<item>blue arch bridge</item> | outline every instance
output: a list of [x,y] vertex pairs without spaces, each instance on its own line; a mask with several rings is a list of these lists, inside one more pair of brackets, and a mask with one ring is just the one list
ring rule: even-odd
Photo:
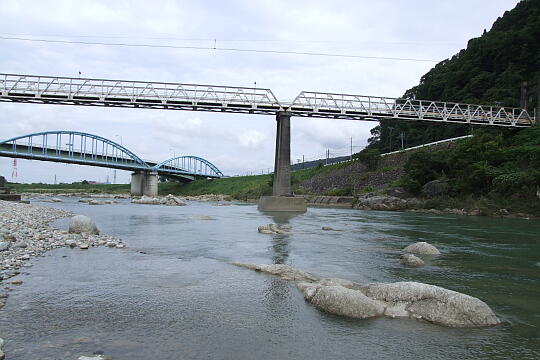
[[48,131],[24,135],[0,141],[0,157],[7,157],[85,165],[132,171],[131,186],[131,195],[139,195],[156,196],[158,189],[158,176],[163,176],[184,182],[188,182],[200,178],[219,178],[225,175],[214,165],[205,159],[195,156],[178,156],[160,162],[144,160],[122,145],[103,137],[83,132],[69,131]]

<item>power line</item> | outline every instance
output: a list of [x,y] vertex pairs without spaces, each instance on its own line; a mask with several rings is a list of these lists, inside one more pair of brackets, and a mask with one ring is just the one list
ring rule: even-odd
[[150,44],[116,43],[99,42],[67,40],[39,39],[33,39],[17,37],[10,37],[0,36],[0,40],[9,40],[33,42],[68,44],[93,45],[109,46],[154,48],[177,49],[206,50],[215,50],[231,52],[244,52],[274,54],[302,55],[311,56],[334,57],[364,59],[390,60],[401,61],[428,62],[438,62],[438,60],[409,58],[393,57],[372,56],[348,54],[338,54],[314,52],[286,51],[278,50],[251,49],[243,48],[236,48],[197,46],[168,45]]
[[0,33],[0,35],[7,36],[15,36],[19,37],[23,36],[38,37],[85,38],[125,39],[148,40],[162,40],[212,42],[261,42],[284,43],[310,43],[333,44],[364,44],[387,45],[407,45],[430,46],[458,46],[463,45],[460,43],[440,43],[422,42],[400,41],[377,41],[355,40],[304,40],[282,39],[235,39],[213,38],[183,38],[166,36],[162,37],[144,37],[136,36],[114,35],[71,35],[67,36],[64,34],[38,34]]

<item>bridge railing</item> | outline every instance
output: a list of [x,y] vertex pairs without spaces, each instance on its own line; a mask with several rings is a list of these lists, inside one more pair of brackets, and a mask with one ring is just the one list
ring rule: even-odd
[[312,92],[302,91],[289,106],[288,110],[295,115],[332,118],[357,118],[367,120],[378,120],[382,118],[392,118],[426,120],[507,126],[529,126],[535,123],[535,119],[524,109],[505,107],[430,101],[343,94]]
[[171,173],[184,174],[189,174],[210,177],[223,177],[224,175],[217,167],[205,159],[195,156],[178,156],[164,161],[157,164],[153,167],[153,171],[166,171]]
[[331,118],[359,120],[379,120],[385,118],[391,118],[407,120],[424,120],[486,125],[531,127],[536,121],[525,109],[505,107],[383,97],[303,91],[290,103],[278,101],[270,89],[161,82],[153,82],[44,76],[12,74],[0,74],[0,101],[13,101],[39,103],[152,108],[200,111],[215,111],[263,114],[275,114],[282,111],[287,111],[296,116]]
[[116,80],[41,76],[9,74],[0,74],[0,89],[2,97],[27,101],[45,101],[55,102],[64,101],[72,103],[99,102],[115,104],[148,105],[163,105],[175,107],[187,106],[205,108],[219,108],[235,110],[266,109],[280,110],[280,104],[270,89],[177,83]]

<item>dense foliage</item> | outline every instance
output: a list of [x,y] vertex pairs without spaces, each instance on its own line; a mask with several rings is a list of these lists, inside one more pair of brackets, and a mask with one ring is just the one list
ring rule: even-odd
[[540,127],[533,127],[515,134],[493,130],[479,130],[473,137],[463,141],[457,146],[450,150],[430,152],[420,151],[413,153],[405,165],[406,175],[401,183],[411,191],[419,193],[424,184],[435,179],[448,179],[451,195],[467,194],[507,196],[529,198],[534,197],[540,180]]
[[[421,78],[420,84],[406,91],[404,98],[497,105],[520,107],[522,82],[527,82],[527,109],[532,112],[537,103],[537,84],[540,80],[540,0],[522,0],[513,10],[505,12],[504,16],[497,19],[490,30],[478,38],[474,38],[469,41],[467,47],[451,58],[439,63]],[[373,129],[369,146],[377,148],[382,152],[401,149],[402,143],[401,133],[403,135],[403,143],[406,147],[453,137],[465,135],[471,132],[470,126],[461,125],[424,123],[387,119],[381,121],[379,126]]]
[[353,155],[353,158],[358,160],[365,164],[368,170],[374,170],[377,168],[380,158],[380,153],[377,149],[367,148],[366,148],[361,151],[360,152]]

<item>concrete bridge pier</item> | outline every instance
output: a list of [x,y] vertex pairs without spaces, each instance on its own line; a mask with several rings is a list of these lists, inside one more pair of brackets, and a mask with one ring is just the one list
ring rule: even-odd
[[300,197],[295,197],[291,195],[291,174],[290,151],[290,124],[291,114],[286,112],[279,112],[276,116],[277,126],[276,139],[275,162],[273,180],[273,195],[261,197],[258,203],[258,209],[264,211],[277,211],[306,212],[306,202],[304,198]]
[[158,195],[158,173],[156,172],[151,172],[149,173],[145,173],[145,175],[143,183],[143,190],[142,192],[144,196],[154,197]]
[[146,172],[138,171],[133,173],[132,172],[131,181],[131,192],[130,190],[132,196],[146,196],[153,197],[157,196],[158,192],[158,172]]
[[274,176],[273,187],[273,196],[286,196],[291,194],[291,179],[290,148],[290,122],[291,114],[284,112],[279,112],[276,117],[277,124],[275,156]]
[[130,192],[132,196],[142,196],[143,192],[143,185],[144,173],[142,172],[133,172],[131,176],[131,187]]

